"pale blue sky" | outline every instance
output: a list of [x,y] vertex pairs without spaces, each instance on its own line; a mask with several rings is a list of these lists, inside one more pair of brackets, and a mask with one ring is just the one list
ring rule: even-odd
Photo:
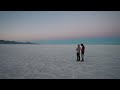
[[34,40],[58,40],[63,39],[86,38],[90,38],[96,37],[94,38],[101,37],[111,37],[120,36],[120,12],[118,11],[0,11],[0,39],[9,40],[31,41]]

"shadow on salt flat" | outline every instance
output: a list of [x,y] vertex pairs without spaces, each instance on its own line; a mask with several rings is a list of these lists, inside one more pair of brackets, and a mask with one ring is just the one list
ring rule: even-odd
[[8,75],[6,74],[7,75],[3,74],[0,74],[0,79],[8,79]]
[[26,79],[54,79],[58,78],[54,75],[49,73],[40,73],[38,74],[30,74],[26,76],[23,77]]

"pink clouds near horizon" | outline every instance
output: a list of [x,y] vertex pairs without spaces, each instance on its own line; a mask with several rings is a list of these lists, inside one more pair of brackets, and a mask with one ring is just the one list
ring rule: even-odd
[[6,13],[0,12],[1,16],[0,17],[1,21],[0,22],[0,39],[5,39],[10,40],[8,39],[15,40],[49,40],[64,39],[81,38],[100,37],[118,36],[120,35],[120,12],[86,12],[79,12],[81,11],[75,12],[34,12],[7,12],[6,10]]

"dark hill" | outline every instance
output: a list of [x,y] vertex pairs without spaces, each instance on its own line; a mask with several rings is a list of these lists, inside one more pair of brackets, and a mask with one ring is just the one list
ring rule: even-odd
[[0,44],[34,44],[36,43],[26,42],[22,42],[10,41],[4,40],[0,40]]

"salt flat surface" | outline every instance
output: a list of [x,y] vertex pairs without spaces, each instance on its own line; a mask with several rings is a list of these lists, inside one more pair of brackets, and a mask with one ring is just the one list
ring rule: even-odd
[[120,45],[84,45],[86,46],[85,57],[85,62],[77,62],[76,59],[76,50],[75,50],[77,45],[0,45],[0,79],[120,79]]

